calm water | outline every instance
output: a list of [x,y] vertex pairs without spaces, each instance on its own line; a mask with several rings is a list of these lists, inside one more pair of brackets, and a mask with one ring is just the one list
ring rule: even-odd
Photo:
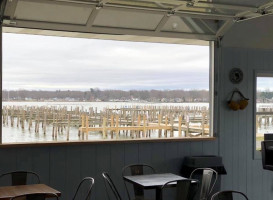
[[188,106],[193,108],[194,107],[207,107],[208,109],[209,104],[207,103],[150,103],[144,102],[146,103],[130,102],[3,102],[3,106],[13,105],[20,106],[61,106],[59,107],[67,106],[68,110],[69,109],[77,107],[80,107],[87,110],[90,107],[97,107],[99,111],[104,109],[102,108],[113,108],[117,107],[118,108],[122,107],[143,106],[184,106],[184,107]]
[[[89,107],[97,107],[98,111],[102,110],[105,108],[118,108],[122,107],[143,106],[184,106],[184,107],[188,106],[192,108],[197,107],[204,107],[208,108],[209,104],[207,103],[141,103],[131,102],[133,103],[127,102],[3,102],[3,106],[14,106],[12,105],[21,106],[53,106],[62,107],[66,106],[68,110],[75,109],[73,108],[79,107],[83,110],[87,111]],[[52,137],[52,126],[47,126],[47,132],[45,135],[40,127],[40,133],[34,133],[34,125],[29,131],[27,125],[23,131],[20,127],[18,128],[15,126],[11,128],[9,123],[8,127],[7,125],[2,127],[3,131],[3,143],[26,142],[37,142],[54,141]],[[70,127],[70,141],[77,141],[82,140],[78,136],[78,127]],[[101,139],[101,133],[94,133],[90,132],[88,135],[88,139],[91,140]],[[57,141],[66,141],[66,132],[64,129],[64,134],[58,134]],[[16,125],[16,119],[14,123]],[[156,135],[152,134],[152,137]],[[177,136],[177,133],[174,134]]]

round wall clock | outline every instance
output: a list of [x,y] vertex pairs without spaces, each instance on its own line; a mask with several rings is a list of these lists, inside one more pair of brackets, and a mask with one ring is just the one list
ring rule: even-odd
[[241,69],[237,68],[233,68],[230,72],[229,77],[231,82],[235,84],[236,84],[240,83],[243,79],[243,73]]

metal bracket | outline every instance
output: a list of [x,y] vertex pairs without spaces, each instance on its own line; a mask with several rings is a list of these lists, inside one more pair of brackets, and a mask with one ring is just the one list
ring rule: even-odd
[[218,38],[217,36],[216,42],[217,48],[220,48],[221,46],[222,41],[223,37],[224,36],[219,36]]
[[264,8],[262,9],[257,10],[257,14],[258,13],[262,15],[265,15],[270,13],[267,11],[268,10]]
[[98,10],[102,8],[103,8],[103,6],[110,0],[100,0],[98,4],[96,6],[97,11]]
[[171,11],[167,13],[168,18],[169,17],[174,15],[175,14],[175,10],[171,10]]
[[96,6],[97,11],[98,10],[103,8],[103,4],[99,4],[97,5]]
[[16,26],[17,25],[16,21],[8,19],[2,18],[1,19],[1,25],[14,26]]

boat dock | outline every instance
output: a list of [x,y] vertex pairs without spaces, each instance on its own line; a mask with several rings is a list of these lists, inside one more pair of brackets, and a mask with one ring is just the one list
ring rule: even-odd
[[102,139],[135,138],[148,138],[153,137],[157,138],[168,137],[188,137],[209,136],[209,112],[207,108],[203,107],[161,106],[143,106],[115,108],[104,108],[101,110],[95,107],[90,107],[86,109],[78,107],[74,108],[47,106],[38,107],[30,106],[4,106],[2,112],[3,126],[17,127],[23,130],[34,130],[34,133],[52,134],[52,137],[56,139],[59,134],[65,134],[68,141],[70,134],[76,134],[71,132],[71,128],[76,129],[79,139],[87,141],[90,134],[99,133]]

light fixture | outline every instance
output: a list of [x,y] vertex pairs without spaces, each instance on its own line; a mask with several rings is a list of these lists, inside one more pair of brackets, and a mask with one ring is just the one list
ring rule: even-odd
[[178,25],[178,23],[174,22],[172,25],[172,29],[177,29]]

